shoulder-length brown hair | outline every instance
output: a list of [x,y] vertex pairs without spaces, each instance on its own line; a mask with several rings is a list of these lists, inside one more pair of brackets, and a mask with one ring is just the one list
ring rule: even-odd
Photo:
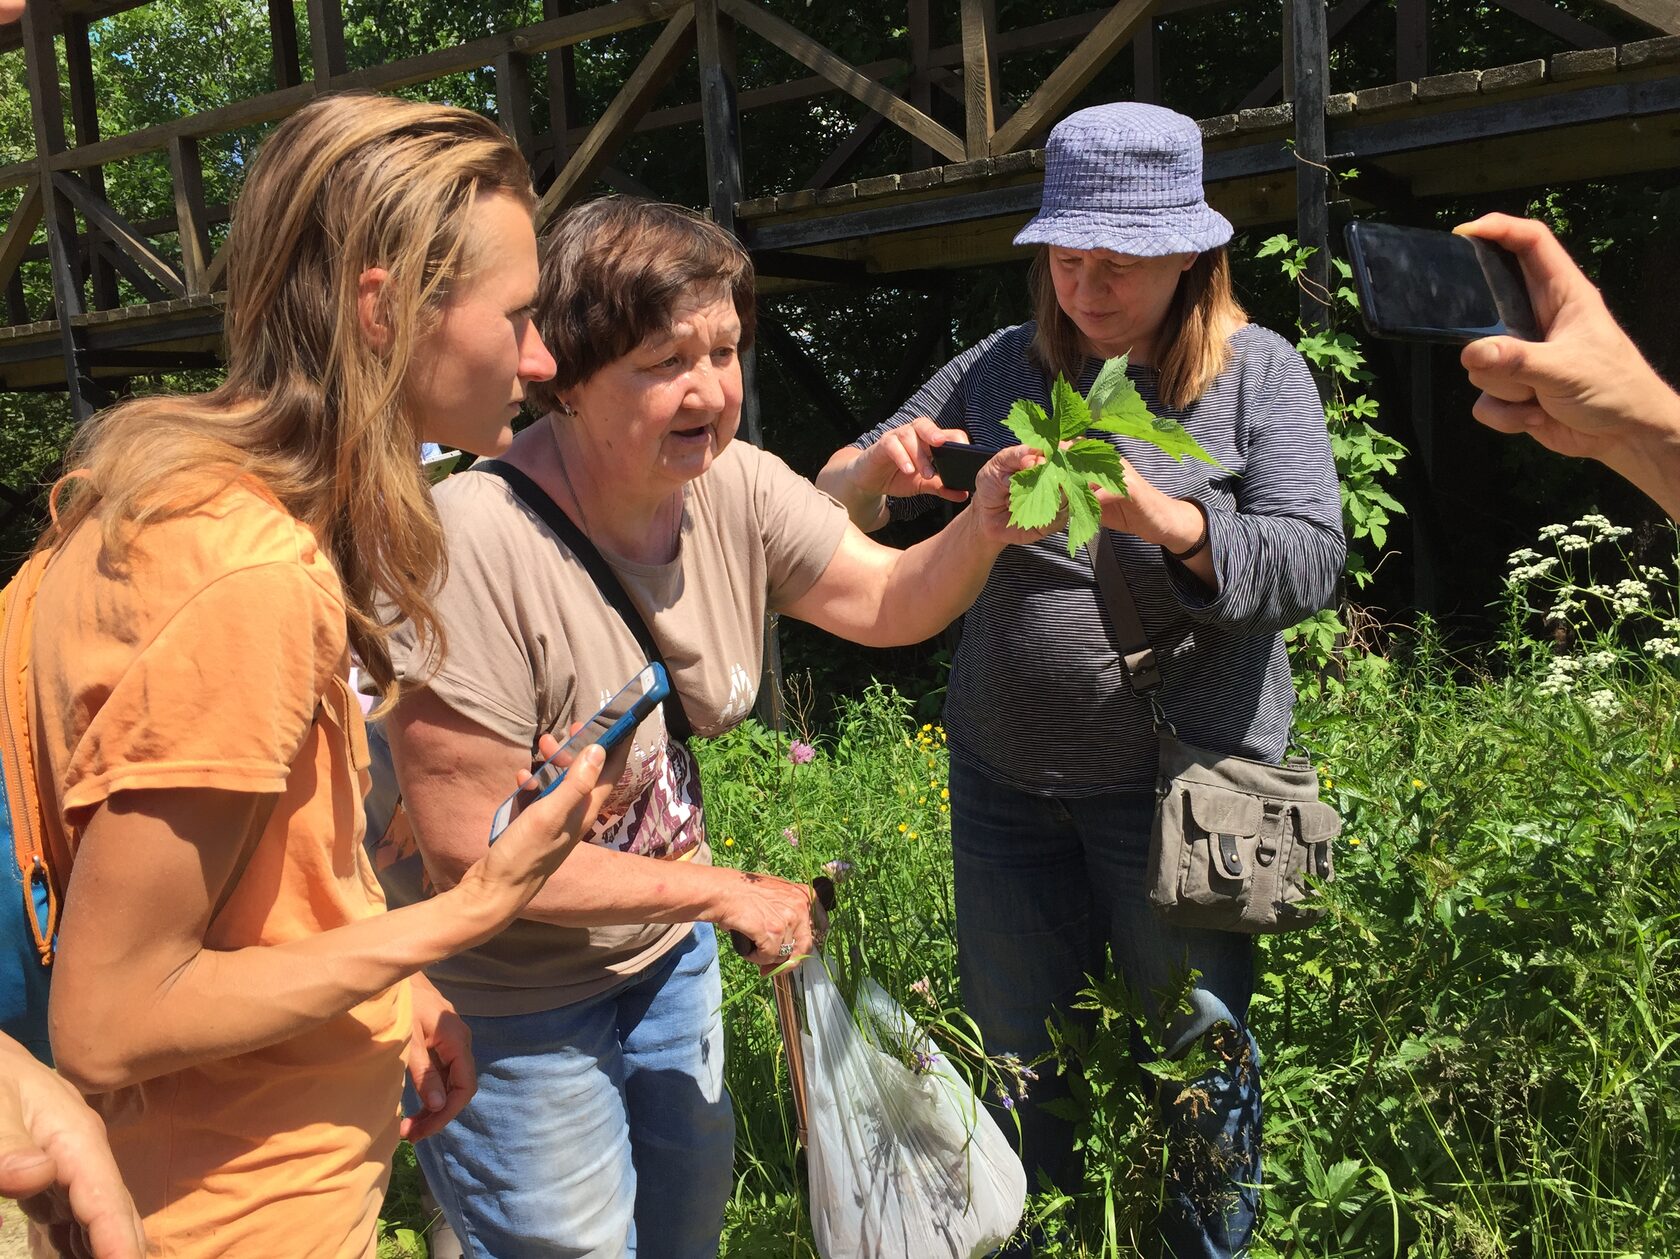
[[[1158,394],[1163,404],[1174,411],[1192,407],[1230,360],[1229,337],[1249,319],[1233,293],[1227,249],[1221,247],[1201,253],[1181,277],[1155,342],[1155,367],[1159,374]],[[1037,329],[1028,354],[1050,375],[1060,374],[1075,382],[1087,357],[1077,327],[1058,304],[1051,274],[1048,248],[1040,246],[1031,264],[1028,281]]]
[[[347,602],[349,643],[388,704],[397,692],[386,638],[397,620],[413,620],[423,636],[439,632],[430,601],[445,566],[441,527],[418,459],[420,435],[403,390],[417,342],[435,323],[450,286],[471,266],[470,214],[477,195],[505,192],[534,207],[529,170],[516,145],[495,124],[468,110],[353,93],[320,99],[286,120],[260,148],[233,214],[228,242],[227,375],[221,387],[198,396],[159,396],[122,403],[87,422],[70,447],[58,521],[43,544],[94,516],[103,528],[106,552],[120,554],[135,528],[204,503],[237,478],[256,481],[314,533],[337,568]],[[358,311],[360,276],[375,267],[386,270],[379,313],[390,335],[376,348],[363,333]]]

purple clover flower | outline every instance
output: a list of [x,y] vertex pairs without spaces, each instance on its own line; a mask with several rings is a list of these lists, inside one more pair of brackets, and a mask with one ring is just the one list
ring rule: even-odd
[[796,739],[791,741],[787,757],[792,764],[799,765],[810,763],[815,758],[815,747],[810,744]]
[[790,826],[783,829],[783,837],[791,846],[798,847],[800,840],[799,832],[796,827]]
[[851,862],[841,859],[829,860],[823,864],[823,869],[833,880],[837,884],[843,882],[852,872],[853,866]]

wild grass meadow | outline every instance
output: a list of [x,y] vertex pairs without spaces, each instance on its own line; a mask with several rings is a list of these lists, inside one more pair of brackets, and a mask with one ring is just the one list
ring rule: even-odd
[[[1324,921],[1312,931],[1263,940],[1254,1024],[1264,1051],[1266,1204],[1256,1256],[1664,1257],[1680,1254],[1680,637],[1673,530],[1634,537],[1598,516],[1551,528],[1510,562],[1502,642],[1473,654],[1452,651],[1426,622],[1302,679],[1299,729],[1346,824]],[[750,723],[701,749],[715,859],[799,879],[839,872],[840,909],[831,946],[860,963],[960,1060],[979,1068],[957,991],[950,877],[946,740],[937,722],[915,720],[911,699],[877,685],[817,728],[801,720],[812,699],[793,688],[789,735]],[[1095,1031],[1070,1033],[1063,1050],[1085,1079],[1076,1098],[1087,1165],[1084,1184],[1030,1202],[1048,1256],[1132,1255],[1159,1185],[1160,1149],[1129,1042],[1130,1001],[1109,978],[1094,976],[1086,1015]],[[811,1255],[787,1085],[767,982],[731,955],[724,960],[729,1084],[739,1116],[735,1190],[723,1249],[729,1259]],[[388,1206],[386,1252],[420,1254],[422,1229],[411,1164],[403,1161]]]

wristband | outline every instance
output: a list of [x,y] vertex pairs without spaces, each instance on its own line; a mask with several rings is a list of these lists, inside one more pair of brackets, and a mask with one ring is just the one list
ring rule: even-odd
[[1182,563],[1194,557],[1208,547],[1211,537],[1211,529],[1206,506],[1197,499],[1185,499],[1200,512],[1202,520],[1202,529],[1200,537],[1192,546],[1182,552],[1167,551],[1173,559]]

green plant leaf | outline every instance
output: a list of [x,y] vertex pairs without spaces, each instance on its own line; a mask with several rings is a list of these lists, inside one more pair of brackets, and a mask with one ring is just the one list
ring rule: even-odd
[[1052,390],[1052,402],[1057,438],[1061,441],[1069,440],[1083,434],[1090,425],[1092,412],[1086,402],[1059,373]]
[[1042,528],[1052,522],[1060,510],[1062,499],[1062,480],[1057,474],[1061,471],[1052,461],[1020,470],[1011,477],[1010,494],[1010,510],[1011,522],[1018,527],[1026,529]]
[[1074,483],[1063,469],[1057,468],[1064,476],[1063,486],[1067,496],[1068,518],[1067,530],[1069,555],[1075,554],[1080,547],[1096,536],[1100,528],[1101,507],[1098,501],[1087,485],[1081,482]]
[[1098,439],[1085,439],[1072,443],[1063,453],[1070,469],[1087,483],[1094,483],[1111,492],[1123,495],[1127,493],[1120,455],[1112,445]]
[[1196,441],[1181,424],[1172,419],[1153,416],[1138,400],[1137,409],[1142,415],[1137,414],[1130,408],[1118,413],[1111,410],[1092,423],[1091,427],[1144,441],[1155,446],[1179,462],[1189,457],[1225,471],[1224,467]]
[[1086,396],[1086,401],[1090,415],[1100,417],[1108,409],[1110,401],[1123,390],[1130,389],[1132,393],[1136,393],[1126,373],[1129,355],[1105,360]]
[[1004,423],[1021,443],[1035,448],[1047,455],[1053,454],[1059,443],[1059,431],[1042,406],[1027,400],[1018,400],[1004,418]]

